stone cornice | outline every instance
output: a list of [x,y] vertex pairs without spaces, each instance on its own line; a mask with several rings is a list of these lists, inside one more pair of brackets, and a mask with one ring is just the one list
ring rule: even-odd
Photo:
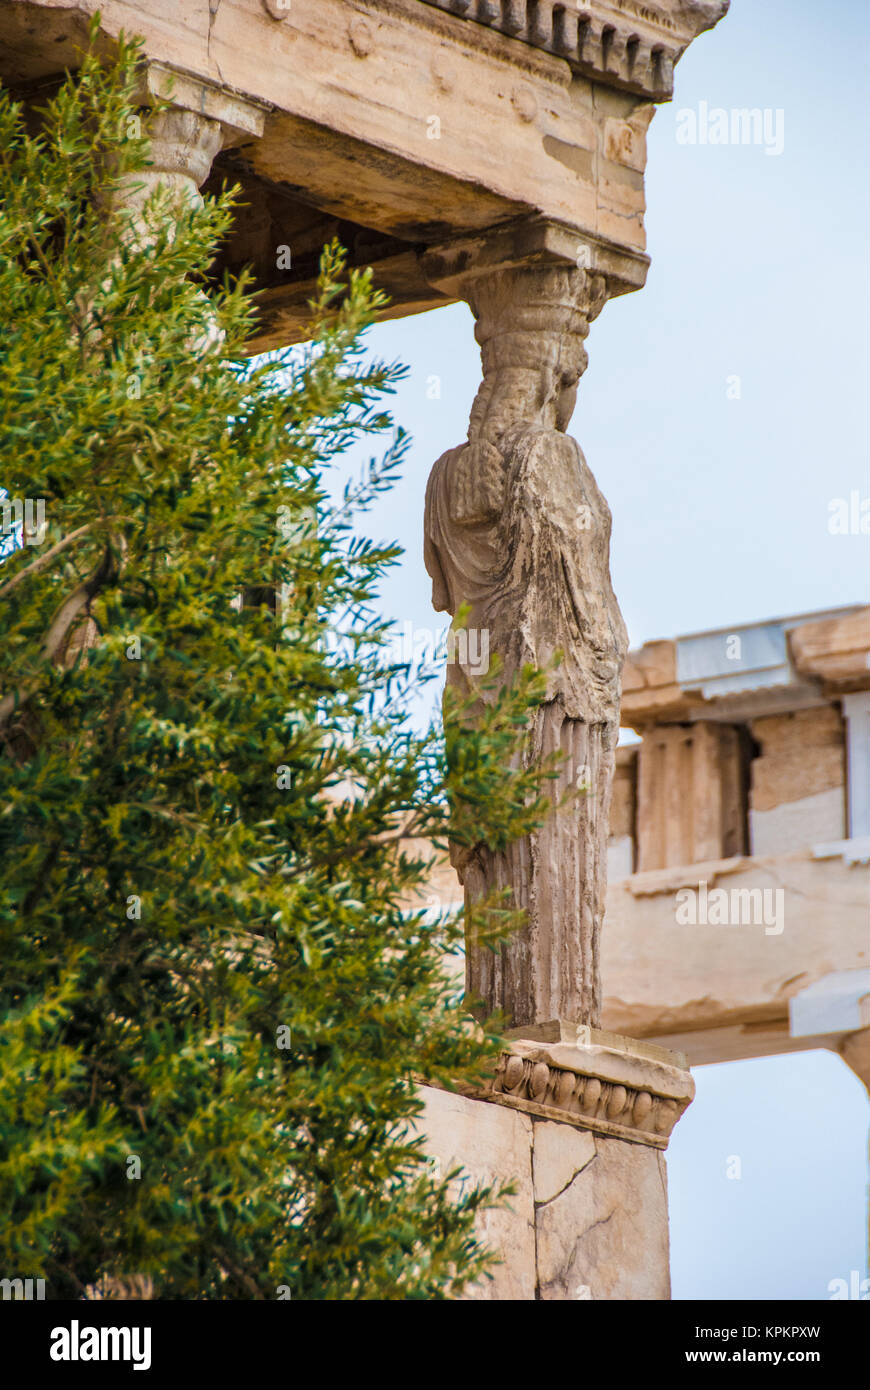
[[[503,1053],[485,1099],[543,1118],[655,1148],[666,1149],[674,1127],[694,1096],[694,1083],[682,1055],[597,1030],[573,1030],[579,1041],[551,1042],[525,1038],[512,1041],[510,1052]],[[569,1038],[571,1034],[565,1025],[553,1025],[561,1038]]]
[[673,67],[694,37],[716,24],[728,10],[730,0],[594,0],[590,3],[579,0],[435,0],[421,2],[499,32],[532,47],[565,59],[575,71],[593,80],[658,101],[668,101],[673,93]]

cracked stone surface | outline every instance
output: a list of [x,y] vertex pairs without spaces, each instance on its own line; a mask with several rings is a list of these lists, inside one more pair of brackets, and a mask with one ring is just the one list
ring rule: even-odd
[[656,1149],[531,1116],[513,1109],[423,1086],[424,1114],[421,1127],[436,1173],[445,1174],[453,1167],[462,1167],[467,1177],[456,1181],[456,1197],[471,1184],[499,1184],[511,1181],[517,1190],[507,1207],[482,1213],[477,1222],[477,1235],[503,1258],[491,1280],[481,1280],[464,1297],[476,1300],[657,1300],[670,1298],[666,1174],[663,1155]]
[[[656,1149],[590,1134],[595,1154],[555,1196],[536,1207],[538,1297],[543,1300],[660,1300],[670,1298],[669,1282],[666,1171],[662,1154]],[[567,1172],[576,1157],[566,1136],[561,1164],[541,1157],[541,1191],[545,1191]],[[539,1129],[564,1131],[568,1127],[534,1122],[537,1166]],[[561,1146],[560,1136],[547,1136],[542,1143],[547,1151]]]
[[535,1121],[534,1128],[533,1174],[535,1205],[539,1206],[555,1199],[570,1185],[575,1177],[595,1156],[594,1138],[592,1132],[575,1129],[567,1125],[544,1121]]
[[[536,1283],[534,1202],[532,1172],[532,1122],[528,1116],[510,1108],[485,1103],[431,1087],[421,1087],[425,1108],[421,1127],[426,1136],[426,1150],[436,1163],[436,1171],[445,1174],[453,1167],[461,1166],[467,1175],[464,1191],[474,1185],[512,1182],[517,1192],[508,1200],[509,1206],[482,1212],[476,1226],[478,1238],[502,1256],[502,1262],[493,1268],[493,1279],[480,1281],[465,1296],[478,1301],[534,1300]],[[460,1196],[461,1180],[457,1180],[456,1191]]]

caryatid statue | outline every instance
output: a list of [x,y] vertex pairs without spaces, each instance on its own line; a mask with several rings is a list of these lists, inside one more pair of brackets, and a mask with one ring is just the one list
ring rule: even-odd
[[[425,563],[433,582],[433,607],[454,615],[462,604],[469,605],[468,629],[487,634],[489,650],[502,660],[498,684],[510,681],[527,662],[544,669],[559,650],[563,659],[548,675],[546,699],[533,718],[522,757],[538,762],[552,752],[562,753],[559,779],[543,783],[552,806],[542,829],[497,854],[483,845],[451,849],[469,905],[497,890],[510,889],[514,906],[527,910],[527,926],[496,950],[467,941],[467,986],[470,994],[504,1013],[513,1028],[561,1019],[597,1026],[600,1019],[599,940],[606,887],[606,839],[619,716],[621,670],[628,639],[609,576],[610,511],[576,442],[565,433],[573,410],[579,378],[588,363],[583,340],[606,298],[604,277],[569,265],[537,265],[480,274],[463,291],[474,313],[484,377],[471,411],[468,442],[445,453],[434,466],[428,483],[425,516]],[[467,660],[448,663],[448,683],[487,702],[497,697]]]

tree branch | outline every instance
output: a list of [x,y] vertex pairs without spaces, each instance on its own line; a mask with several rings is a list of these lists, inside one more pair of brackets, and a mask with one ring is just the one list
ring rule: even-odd
[[65,537],[27,566],[0,588],[0,598],[5,597],[24,579],[41,571],[59,554],[69,546],[92,529],[93,523],[88,523]]
[[[43,661],[55,661],[73,624],[86,609],[98,592],[118,575],[119,569],[111,548],[107,543],[102,559],[90,574],[61,605],[51,623],[43,643],[41,657]],[[3,728],[16,708],[24,704],[35,692],[38,686],[32,685],[26,692],[14,691],[0,699],[0,729]]]

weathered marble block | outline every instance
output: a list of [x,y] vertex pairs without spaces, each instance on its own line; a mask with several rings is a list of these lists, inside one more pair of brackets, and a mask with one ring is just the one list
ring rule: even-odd
[[533,1121],[533,1172],[536,1193],[541,1193],[535,1207],[537,1297],[546,1300],[667,1300],[670,1296],[668,1220],[666,1165],[661,1151],[643,1145],[577,1130],[547,1121]]

